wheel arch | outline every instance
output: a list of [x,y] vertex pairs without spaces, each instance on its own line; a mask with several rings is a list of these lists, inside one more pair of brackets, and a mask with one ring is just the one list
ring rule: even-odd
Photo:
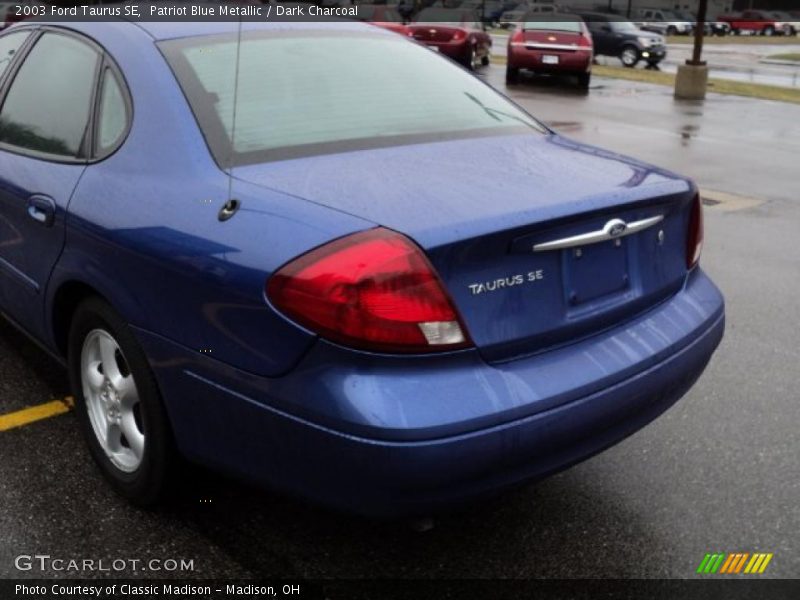
[[72,279],[62,282],[55,290],[51,301],[50,314],[50,329],[55,348],[62,357],[66,358],[71,324],[78,306],[87,298],[96,297],[113,306],[107,297],[91,285],[76,279]]

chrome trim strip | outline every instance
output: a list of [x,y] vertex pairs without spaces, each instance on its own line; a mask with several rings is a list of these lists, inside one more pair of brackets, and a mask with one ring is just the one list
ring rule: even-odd
[[580,51],[591,51],[592,48],[585,46],[559,44],[555,44],[523,42],[512,42],[511,45],[515,47],[522,47],[533,50],[537,49],[546,50]]
[[636,233],[655,225],[664,219],[663,214],[629,223],[619,219],[612,219],[605,224],[603,229],[587,233],[542,243],[533,245],[533,252],[539,252],[583,246],[620,238]]
[[20,283],[24,284],[27,288],[39,294],[40,289],[40,285],[33,279],[6,260],[0,257],[0,271],[1,271],[11,276]]

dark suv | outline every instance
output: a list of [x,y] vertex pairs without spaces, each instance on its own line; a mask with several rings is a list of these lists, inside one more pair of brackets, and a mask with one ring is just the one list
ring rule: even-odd
[[592,36],[595,55],[601,55],[619,57],[625,67],[634,67],[639,61],[643,60],[653,67],[666,57],[666,49],[664,39],[661,35],[639,29],[634,23],[616,15],[583,12],[578,14],[586,23]]

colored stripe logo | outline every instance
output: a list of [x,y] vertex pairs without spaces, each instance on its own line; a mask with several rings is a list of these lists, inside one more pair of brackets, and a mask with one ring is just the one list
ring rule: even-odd
[[764,573],[773,556],[773,553],[707,553],[704,557],[697,569],[696,573],[701,574],[760,574]]

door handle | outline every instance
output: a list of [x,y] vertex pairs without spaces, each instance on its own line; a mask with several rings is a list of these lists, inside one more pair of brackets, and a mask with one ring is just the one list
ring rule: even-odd
[[34,195],[29,198],[28,202],[27,211],[30,218],[45,227],[52,227],[55,221],[56,209],[56,204],[54,200],[48,196],[38,195]]

